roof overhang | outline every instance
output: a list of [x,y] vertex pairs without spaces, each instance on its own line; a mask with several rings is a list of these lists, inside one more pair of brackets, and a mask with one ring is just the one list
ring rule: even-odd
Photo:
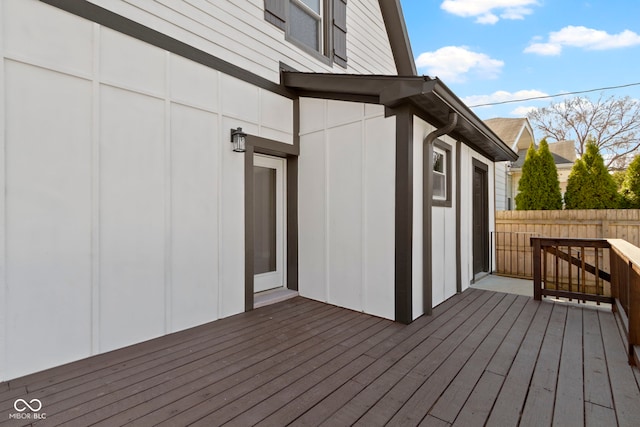
[[455,127],[448,135],[465,143],[478,152],[494,161],[515,161],[519,157],[440,80],[424,76],[392,76],[283,72],[283,82],[286,87],[296,90],[302,96],[349,101],[364,102],[383,105],[393,114],[393,109],[409,106],[414,110],[415,114],[437,128],[448,125],[450,113],[457,113],[459,118]]

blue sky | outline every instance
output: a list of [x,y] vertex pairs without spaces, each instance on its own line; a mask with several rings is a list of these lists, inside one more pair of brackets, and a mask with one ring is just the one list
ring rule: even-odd
[[[596,89],[606,87],[640,83],[640,0],[401,0],[410,39],[419,74],[439,77],[469,106],[486,103]],[[497,106],[471,108],[482,119],[497,117],[523,117],[530,108],[547,106],[552,102],[561,102],[562,96],[548,99],[511,103]],[[596,99],[600,96],[629,96],[640,100],[640,84],[620,89],[593,92],[580,95]]]

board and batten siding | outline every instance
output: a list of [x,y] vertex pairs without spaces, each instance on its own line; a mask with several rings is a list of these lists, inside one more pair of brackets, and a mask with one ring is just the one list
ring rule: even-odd
[[90,2],[197,48],[205,52],[277,83],[280,79],[280,62],[299,71],[312,72],[328,72],[362,74],[396,74],[396,68],[381,12],[377,0],[348,0],[347,5],[347,68],[320,60],[286,40],[283,31],[265,20],[264,0],[247,0],[241,1],[219,0],[215,1],[199,0],[176,1],[172,0],[89,0]]
[[[449,174],[447,178],[452,178],[452,207],[432,207],[432,228],[431,232],[433,249],[432,254],[432,306],[436,306],[456,293],[456,191],[456,183],[457,177],[455,171],[456,142],[448,136],[442,136],[441,140],[451,146],[451,165],[453,173]],[[414,320],[426,311],[423,302],[423,267],[422,263],[423,255],[423,142],[427,135],[436,129],[421,118],[414,117],[413,168],[413,236],[412,251],[413,255],[412,290],[413,303],[412,312]]]
[[0,200],[0,370],[1,381],[228,316],[244,311],[244,155],[232,152],[228,131],[239,126],[253,134],[292,144],[293,108],[292,101],[35,0],[3,0],[0,4],[0,86],[0,186],[3,190]]
[[[474,158],[488,166],[489,220],[489,231],[494,231],[495,217],[492,207],[495,202],[495,186],[493,162],[476,152],[465,144],[460,144],[460,153],[457,153],[456,141],[447,135],[438,138],[451,147],[451,170],[452,185],[451,207],[433,206],[431,214],[432,264],[432,308],[453,296],[457,291],[457,261],[456,248],[457,242],[456,211],[458,180],[460,180],[460,254],[461,284],[462,290],[467,289],[473,280],[473,206],[473,172],[472,163]],[[423,140],[436,128],[419,118],[414,117],[413,164],[413,233],[412,252],[413,256],[412,271],[412,313],[414,320],[425,313],[423,301],[423,182]],[[456,157],[460,154],[460,170],[456,170]]]
[[395,117],[385,118],[383,106],[356,103],[302,98],[300,104],[299,213],[299,291],[302,296],[390,319],[394,319],[394,301],[395,153]]

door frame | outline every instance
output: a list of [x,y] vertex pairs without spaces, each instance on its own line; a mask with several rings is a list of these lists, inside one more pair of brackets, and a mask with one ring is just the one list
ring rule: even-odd
[[[472,160],[472,184],[471,186],[472,200],[472,275],[473,273],[472,282],[475,282],[476,275],[483,272],[489,272],[490,268],[489,261],[490,257],[489,238],[489,179],[489,169],[488,165],[474,158]],[[482,229],[481,236],[477,236],[475,232],[475,216],[476,212],[474,203],[476,196],[475,183],[476,171],[479,171],[483,176],[481,192],[482,204],[483,204],[481,221],[482,225]],[[476,273],[476,239],[481,238],[482,255],[482,270]]]
[[[254,293],[282,287],[286,287],[287,282],[286,269],[286,196],[287,192],[286,183],[286,159],[278,157],[258,153],[254,153],[254,167],[258,166],[276,170],[276,270],[272,272],[268,272],[260,274],[254,274]],[[280,284],[274,287],[266,289],[262,289],[263,285],[258,288],[257,283],[263,284],[271,279],[276,279]],[[254,257],[255,255],[255,245],[254,247]],[[256,231],[254,228],[254,236]]]
[[[244,153],[244,205],[245,244],[244,259],[245,270],[244,287],[244,303],[245,311],[254,310],[254,250],[253,199],[254,195],[253,180],[253,164],[254,154],[263,154],[286,159],[286,211],[285,215],[286,229],[286,248],[285,252],[286,266],[286,289],[298,291],[298,172],[299,139],[294,136],[294,144],[289,144],[249,134],[246,138],[246,149]],[[294,130],[298,129],[296,116],[294,113]]]

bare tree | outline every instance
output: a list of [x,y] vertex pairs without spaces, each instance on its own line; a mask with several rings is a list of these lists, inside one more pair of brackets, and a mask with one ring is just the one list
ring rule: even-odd
[[527,116],[534,126],[543,133],[542,137],[557,141],[574,140],[577,152],[579,156],[583,155],[587,142],[594,142],[605,160],[606,168],[613,169],[623,168],[637,151],[640,146],[640,102],[629,97],[619,98],[612,96],[604,99],[602,95],[595,101],[582,97],[571,98],[558,103],[531,111]]

